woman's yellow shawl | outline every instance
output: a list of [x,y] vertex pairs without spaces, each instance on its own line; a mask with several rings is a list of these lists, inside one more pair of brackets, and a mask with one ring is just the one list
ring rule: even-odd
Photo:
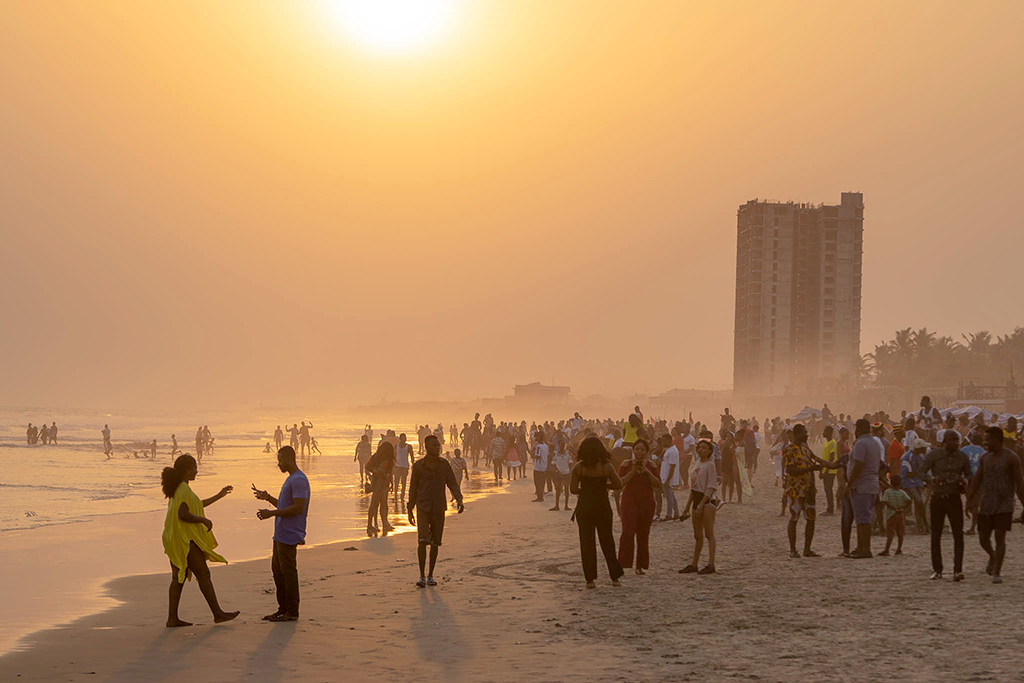
[[177,488],[173,497],[169,500],[162,539],[165,552],[178,572],[178,580],[181,584],[192,577],[188,569],[187,559],[191,543],[195,543],[209,561],[227,563],[226,559],[213,551],[218,544],[212,532],[208,531],[205,525],[185,522],[178,518],[178,511],[182,503],[186,503],[189,513],[200,517],[204,516],[204,508],[201,500],[190,488],[186,482],[182,482]]

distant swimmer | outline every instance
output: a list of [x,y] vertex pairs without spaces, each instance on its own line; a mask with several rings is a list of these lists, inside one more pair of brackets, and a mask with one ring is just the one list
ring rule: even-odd
[[36,431],[32,424],[33,423],[28,423],[26,434],[26,441],[27,445],[32,445],[33,441]]
[[50,443],[55,444],[57,443],[57,436],[58,428],[54,421],[52,422],[49,433],[49,437]]
[[189,488],[188,482],[194,481],[197,473],[197,462],[191,455],[185,454],[175,460],[173,467],[164,468],[161,478],[162,491],[168,500],[168,507],[162,539],[165,553],[169,557],[172,570],[172,578],[169,591],[169,597],[167,627],[180,627],[193,625],[178,618],[178,609],[184,583],[190,574],[195,575],[201,591],[213,614],[215,623],[230,621],[239,615],[238,611],[226,612],[219,605],[207,561],[228,562],[216,552],[217,542],[212,533],[213,522],[204,516],[204,509],[233,491],[232,486],[225,486],[213,497],[202,500]]
[[263,452],[266,453],[270,453],[274,452],[270,442],[267,442],[267,443]]
[[[440,440],[431,435],[425,439],[426,456],[413,465],[409,488],[409,498],[407,504],[409,523],[418,526],[418,559],[420,574],[416,587],[437,586],[433,576],[439,549],[442,543],[447,503],[446,486],[457,502],[458,514],[463,513],[465,508],[459,483],[450,464],[440,457],[441,449]],[[425,572],[428,544],[430,548],[429,574]]]
[[277,449],[280,449],[283,443],[284,434],[279,424],[275,431],[273,436],[275,445]]
[[179,450],[175,434],[171,434],[172,445],[172,449],[171,454],[172,460],[179,452]]
[[297,424],[293,423],[293,427],[286,430],[290,433],[290,446],[296,451],[299,447],[299,438],[300,430]]
[[41,441],[44,446],[48,443],[49,430],[45,422],[39,430],[38,437],[38,441]]

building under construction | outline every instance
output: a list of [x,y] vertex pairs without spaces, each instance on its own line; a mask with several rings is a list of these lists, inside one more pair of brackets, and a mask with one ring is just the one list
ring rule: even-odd
[[838,391],[856,385],[860,354],[863,217],[863,198],[861,193],[843,193],[839,205],[818,205],[751,200],[739,207],[737,219],[737,262],[734,343],[734,394],[739,397],[777,396],[789,393],[812,394]]

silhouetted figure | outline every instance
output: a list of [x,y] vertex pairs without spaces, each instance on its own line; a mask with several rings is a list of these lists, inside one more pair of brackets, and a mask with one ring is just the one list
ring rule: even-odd
[[366,480],[365,466],[371,457],[371,446],[368,435],[364,433],[361,437],[361,439],[355,450],[354,461],[358,462],[360,472],[361,484],[364,484]]
[[178,454],[179,450],[175,434],[171,435],[172,444],[171,457],[172,459]]
[[578,525],[583,569],[588,588],[594,588],[597,575],[596,545],[594,535],[596,531],[606,561],[613,586],[621,585],[619,581],[624,572],[617,558],[612,527],[612,512],[608,497],[608,487],[617,490],[622,489],[622,483],[610,460],[610,455],[598,437],[588,437],[581,444],[578,453],[579,461],[572,471],[570,487],[571,492],[578,495],[577,507],[573,516]]
[[278,425],[274,433],[273,437],[276,448],[278,449],[282,448],[284,435],[280,425]]
[[[367,535],[375,538],[380,530],[385,535],[394,529],[388,520],[388,491],[391,481],[395,464],[395,449],[391,441],[383,440],[379,445],[377,450],[367,463],[365,468],[371,483],[371,499],[368,512]],[[381,527],[376,526],[378,512],[380,517]]]
[[112,457],[113,450],[111,442],[111,433],[109,425],[105,424],[103,429],[101,432],[103,440],[103,449],[108,458]]
[[304,455],[308,453],[310,449],[310,430],[313,426],[311,422],[308,426],[305,421],[302,421],[299,431],[300,455]]
[[[418,526],[418,557],[420,576],[416,587],[436,586],[433,574],[438,554],[442,541],[447,505],[446,486],[457,502],[459,515],[465,510],[459,483],[448,461],[440,458],[441,447],[439,439],[431,435],[425,438],[426,456],[413,464],[407,506],[409,522]],[[428,544],[430,548],[429,574],[424,576]]]

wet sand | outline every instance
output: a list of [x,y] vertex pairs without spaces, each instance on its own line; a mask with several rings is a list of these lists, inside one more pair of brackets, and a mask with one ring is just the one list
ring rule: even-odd
[[[1015,634],[1024,602],[1024,546],[1019,526],[1011,533],[1003,586],[993,586],[983,572],[984,556],[974,536],[967,537],[966,582],[931,582],[927,536],[908,536],[903,556],[857,561],[834,557],[840,548],[838,516],[821,518],[814,547],[824,558],[789,560],[784,518],[777,517],[779,494],[763,465],[753,503],[727,506],[719,513],[719,575],[677,575],[692,549],[690,525],[676,522],[655,524],[652,534],[652,567],[648,576],[625,575],[622,588],[612,588],[602,562],[597,590],[584,590],[576,531],[568,512],[548,512],[550,505],[530,504],[531,481],[511,484],[510,493],[477,500],[462,516],[449,515],[435,589],[416,590],[415,540],[411,534],[299,550],[302,621],[270,625],[259,618],[277,608],[267,559],[214,568],[214,580],[225,608],[243,610],[237,621],[215,627],[195,584],[186,585],[181,615],[195,627],[164,629],[168,574],[137,576],[113,580],[105,589],[121,603],[112,609],[30,637],[27,650],[0,657],[0,680],[65,681],[386,680],[400,679],[481,681],[666,680],[850,681],[869,680],[1011,680],[1021,675]],[[948,565],[953,559],[949,535],[944,538]]]

